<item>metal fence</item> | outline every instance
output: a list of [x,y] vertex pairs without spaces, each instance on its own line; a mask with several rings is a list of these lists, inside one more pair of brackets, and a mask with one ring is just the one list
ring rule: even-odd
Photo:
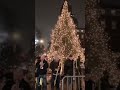
[[62,82],[62,90],[85,90],[85,79],[84,81],[85,76],[83,75],[79,76],[67,76],[63,77]]

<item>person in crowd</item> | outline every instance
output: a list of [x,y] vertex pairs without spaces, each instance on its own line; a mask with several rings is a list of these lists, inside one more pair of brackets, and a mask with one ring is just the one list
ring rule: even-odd
[[31,90],[31,88],[29,84],[25,79],[25,73],[24,75],[23,69],[19,68],[17,68],[14,73],[14,83],[11,89],[12,90]]
[[40,59],[39,63],[36,64],[36,68],[37,68],[36,72],[37,80],[36,86],[36,90],[42,90],[40,89],[44,90],[47,90],[47,80],[46,76],[48,67],[48,64],[46,60],[45,59],[45,55],[42,55],[40,58]]
[[3,90],[11,90],[12,87],[14,83],[13,73],[13,69],[11,68],[5,72],[4,76],[5,80],[4,81],[4,85],[2,89]]
[[84,75],[85,73],[85,66],[83,61],[82,63],[80,56],[78,56],[77,61],[77,69],[76,67],[78,75]]
[[72,55],[70,55],[67,59],[64,64],[64,75],[74,76],[73,75],[73,63],[74,61]]
[[35,62],[35,89],[37,86],[37,76],[38,78],[37,69],[38,64],[39,66],[40,61],[40,55],[36,57]]
[[54,85],[56,88],[56,90],[60,90],[60,67],[61,67],[60,63],[60,59],[56,57],[57,58],[54,58],[52,62],[50,64],[50,68],[52,71],[52,75],[51,86],[51,90],[54,90]]
[[103,72],[103,77],[101,79],[101,84],[100,87],[101,85],[101,90],[109,90],[110,88],[109,77],[109,73],[106,71]]
[[[80,61],[81,59],[79,55],[77,59],[75,62],[75,74],[77,75],[81,75],[81,70],[80,63],[81,65]],[[77,90],[81,90],[81,81],[80,83],[81,79],[80,78],[76,78],[76,82],[77,88],[76,86]]]
[[83,62],[80,62],[80,73],[81,75],[85,75],[85,66]]
[[45,59],[48,63],[48,56],[46,54]]
[[3,90],[31,90],[30,85],[29,85],[27,81],[26,83],[26,80],[24,78],[24,74],[22,69],[18,68],[14,70],[13,75],[13,81],[9,82],[11,81],[7,82],[5,82],[5,84],[2,89]]
[[120,90],[120,81],[119,83],[116,90]]
[[38,56],[37,58],[36,56],[35,63],[35,68],[36,66],[35,71],[35,77],[39,77],[37,75],[37,66],[39,65],[40,61],[40,56]]
[[2,90],[5,84],[5,77],[1,75],[0,78],[0,90]]
[[81,73],[80,60],[80,56],[78,56],[78,57],[75,64],[76,68],[77,75],[80,75]]
[[35,61],[35,65],[39,63],[40,59],[40,56],[39,56],[37,57],[36,57]]
[[[65,62],[64,65],[64,75],[67,76],[73,76],[73,67],[74,61],[72,56],[71,54]],[[67,82],[69,86],[69,90],[71,87],[72,86],[73,86],[71,79],[72,78],[68,78]]]
[[[85,88],[86,90],[94,90],[94,89],[96,90],[95,88],[95,82],[92,79],[89,79],[85,81]],[[97,90],[99,90],[97,89]],[[101,89],[101,90],[103,90]]]

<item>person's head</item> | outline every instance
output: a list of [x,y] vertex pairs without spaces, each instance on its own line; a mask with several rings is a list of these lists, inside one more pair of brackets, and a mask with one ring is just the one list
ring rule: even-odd
[[40,58],[41,61],[45,60],[45,55],[42,55]]
[[54,61],[58,62],[59,60],[58,56],[54,56]]
[[40,61],[40,56],[37,56],[35,60],[35,64],[36,63]]
[[41,59],[41,55],[39,55],[38,54],[37,59]]
[[38,56],[37,55],[36,60],[39,60],[40,58],[40,56]]
[[78,56],[78,59],[80,59],[80,56]]
[[61,59],[57,58],[53,60],[55,60],[55,62],[59,62],[59,60]]
[[72,54],[71,56],[70,54],[68,58],[71,60],[73,60]]
[[46,62],[48,60],[48,56],[46,54],[45,58]]

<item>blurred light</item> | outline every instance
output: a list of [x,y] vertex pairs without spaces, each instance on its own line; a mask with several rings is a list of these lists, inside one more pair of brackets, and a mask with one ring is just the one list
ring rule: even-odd
[[43,41],[41,38],[40,43],[44,43],[44,39]]
[[8,33],[4,32],[0,32],[0,37],[8,37]]
[[19,32],[15,32],[14,34],[13,32],[13,39],[17,40],[21,38],[20,33]]
[[7,32],[0,32],[0,43],[5,41],[8,37],[9,36]]
[[35,39],[35,44],[38,44],[39,40]]
[[47,56],[47,54],[45,53],[42,55]]
[[85,30],[81,30],[82,34],[84,31]]

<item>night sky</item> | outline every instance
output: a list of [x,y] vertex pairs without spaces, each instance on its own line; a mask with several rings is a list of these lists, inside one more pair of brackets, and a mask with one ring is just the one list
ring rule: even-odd
[[113,0],[115,1],[111,0],[99,0],[101,4],[102,7],[111,8],[120,8],[120,0]]
[[[1,37],[0,39],[1,41],[5,39],[7,39],[11,40],[15,39],[17,40],[13,40],[17,43],[23,48],[23,50],[27,51],[31,48],[32,44],[31,44],[33,36],[34,36],[34,23],[35,19],[34,12],[35,11],[34,0],[0,0],[0,37]],[[18,38],[13,38],[14,36],[15,34],[19,36],[15,36],[16,37]]]
[[[51,0],[53,1],[49,0],[36,0],[35,5],[35,28],[40,31],[41,31],[41,34],[46,43],[44,44],[48,43],[49,40],[50,42],[50,35],[53,28],[54,30],[54,27],[58,19],[59,14],[60,16],[60,11],[63,4],[63,1],[65,0]],[[68,0],[70,5],[72,6],[72,13],[77,20],[78,20],[78,28],[85,28],[85,0]],[[120,0],[114,0],[114,3],[113,0],[100,0],[101,6],[107,8],[119,8],[120,6]],[[112,42],[112,45],[114,49],[116,45],[115,42],[116,42],[115,39],[113,43],[113,39],[112,40],[113,44]],[[119,47],[118,45],[117,48]]]
[[[5,37],[9,39],[14,33],[20,34],[19,35],[19,39],[15,40],[26,50],[31,48],[31,43],[34,39],[34,37],[35,29],[39,30],[42,34],[41,35],[45,40],[46,44],[50,39],[50,36],[51,32],[55,25],[57,21],[59,14],[60,16],[60,11],[63,4],[63,0],[35,0],[35,2],[34,4],[34,0],[0,0],[0,43],[2,39],[3,41],[3,37],[1,40],[1,36],[4,35],[5,35]],[[85,0],[68,0],[72,7],[72,14],[73,14],[76,19],[77,17],[78,23],[78,28],[85,28]],[[110,5],[117,6],[117,5],[120,6],[119,3],[112,3],[111,4],[112,0],[100,0],[102,1],[106,4],[110,6]],[[114,0],[117,2],[119,2],[119,0]],[[35,24],[35,28],[34,30],[34,26]],[[110,1],[109,2],[109,3],[106,2]]]
[[[60,11],[63,4],[63,0],[36,0],[35,5],[35,25],[36,29],[40,30],[46,42],[49,42],[46,40],[50,40],[50,36],[51,32],[55,25],[57,21],[59,14],[60,16]],[[73,14],[76,19],[77,17],[79,28],[84,28],[85,26],[85,15],[84,0],[68,0],[72,7],[72,14]]]

